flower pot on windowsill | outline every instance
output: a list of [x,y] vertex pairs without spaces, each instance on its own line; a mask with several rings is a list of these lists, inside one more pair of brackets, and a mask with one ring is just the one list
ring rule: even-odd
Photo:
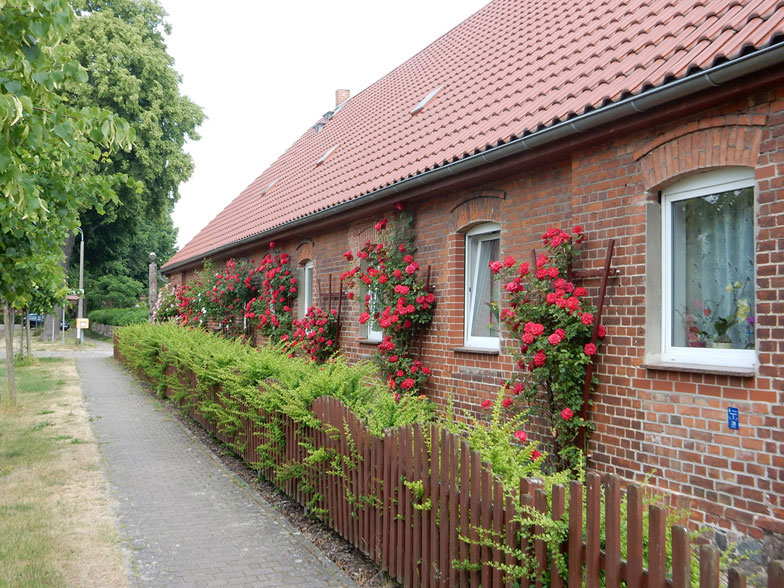
[[732,347],[732,342],[728,340],[724,341],[719,340],[714,342],[713,343],[713,347],[717,349],[731,349]]
[[705,341],[697,340],[693,341],[689,341],[687,346],[694,348],[705,348],[707,345]]

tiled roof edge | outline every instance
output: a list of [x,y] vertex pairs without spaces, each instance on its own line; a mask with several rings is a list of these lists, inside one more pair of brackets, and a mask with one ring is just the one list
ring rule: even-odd
[[283,230],[312,222],[406,190],[415,186],[426,184],[511,155],[535,148],[572,135],[582,133],[617,119],[644,112],[698,92],[727,83],[738,78],[784,62],[784,42],[777,43],[701,71],[647,90],[574,117],[486,150],[426,171],[328,208],[274,227],[270,229],[221,246],[170,265],[164,264],[162,270],[168,272],[241,245],[275,235]]

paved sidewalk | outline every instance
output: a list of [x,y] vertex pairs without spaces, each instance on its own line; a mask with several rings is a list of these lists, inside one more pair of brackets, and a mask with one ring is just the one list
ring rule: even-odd
[[161,408],[157,400],[124,372],[102,347],[77,356],[77,364],[94,434],[100,445],[111,490],[118,504],[120,531],[131,549],[133,584],[139,586],[353,586],[352,582],[310,542],[302,536],[267,503],[251,491],[177,421]]

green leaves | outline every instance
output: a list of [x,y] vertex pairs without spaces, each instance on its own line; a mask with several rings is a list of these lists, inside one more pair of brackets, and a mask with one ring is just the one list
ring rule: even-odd
[[[74,108],[55,91],[63,82],[84,83],[88,76],[78,63],[65,59],[69,48],[62,42],[74,15],[66,0],[3,0],[0,16],[0,84],[0,190],[4,197],[0,202],[0,298],[18,307],[30,301],[37,292],[53,292],[63,285],[61,262],[62,246],[68,232],[77,226],[79,211],[115,198],[112,186],[124,178],[110,173],[98,176],[88,172],[97,147],[106,155],[120,148],[129,149],[133,136],[128,124],[111,113],[97,109],[81,110]],[[98,127],[101,141],[90,139],[90,131]]]

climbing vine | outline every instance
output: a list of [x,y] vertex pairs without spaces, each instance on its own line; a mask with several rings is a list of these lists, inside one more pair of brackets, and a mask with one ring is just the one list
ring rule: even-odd
[[392,220],[385,218],[376,223],[375,230],[381,237],[377,243],[366,242],[357,252],[347,251],[344,255],[350,266],[340,277],[351,290],[349,298],[362,297],[363,310],[359,318],[359,323],[373,326],[383,331],[383,339],[378,346],[376,362],[390,389],[398,399],[400,394],[418,394],[431,371],[416,356],[421,337],[434,318],[435,297],[422,279],[419,265],[415,258],[416,248],[414,244],[413,215],[398,203]]

